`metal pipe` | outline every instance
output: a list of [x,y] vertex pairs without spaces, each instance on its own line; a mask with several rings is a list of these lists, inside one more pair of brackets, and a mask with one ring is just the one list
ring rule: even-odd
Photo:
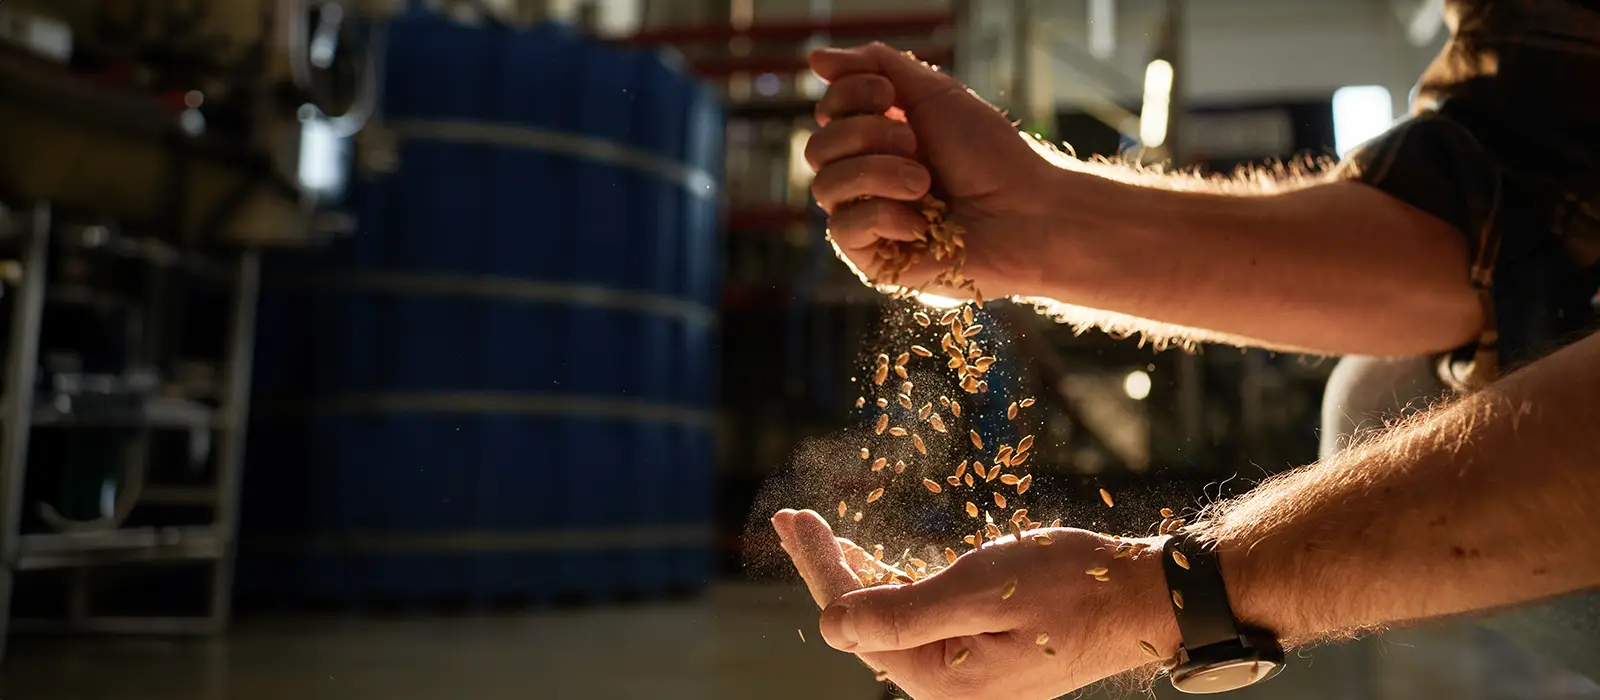
[[0,491],[0,594],[0,659],[4,658],[14,580],[20,553],[20,523],[32,417],[37,356],[46,284],[46,266],[52,222],[51,205],[42,201],[33,207],[23,262],[23,283],[14,301],[6,361],[3,412],[0,416]]

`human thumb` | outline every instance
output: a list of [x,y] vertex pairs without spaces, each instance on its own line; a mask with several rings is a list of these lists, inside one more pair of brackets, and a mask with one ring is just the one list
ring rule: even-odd
[[948,570],[912,584],[863,589],[844,595],[824,610],[820,620],[820,629],[826,642],[837,650],[860,653],[909,649],[950,638],[1009,630],[1010,625],[999,590],[972,577]]
[[809,55],[808,60],[814,72],[822,79],[830,82],[846,75],[865,73],[879,74],[888,79],[895,90],[895,105],[908,112],[923,102],[945,93],[964,89],[958,81],[906,53],[879,42],[874,43],[850,48],[818,48]]

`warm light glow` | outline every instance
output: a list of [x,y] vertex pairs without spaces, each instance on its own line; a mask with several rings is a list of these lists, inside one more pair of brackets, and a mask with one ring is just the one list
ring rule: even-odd
[[1144,146],[1152,148],[1161,146],[1165,141],[1167,134],[1171,94],[1174,78],[1174,71],[1171,63],[1158,58],[1148,65],[1145,76],[1144,93],[1140,119],[1139,131],[1140,139]]
[[1332,98],[1335,145],[1336,151],[1341,158],[1354,148],[1386,131],[1394,121],[1392,97],[1388,89],[1382,86],[1370,85],[1345,87],[1335,91]]
[[1123,385],[1125,393],[1134,400],[1142,400],[1148,397],[1152,388],[1152,381],[1149,374],[1141,370],[1135,370],[1126,376]]
[[957,307],[967,302],[963,300],[924,293],[917,294],[917,300],[923,304],[931,307],[944,309]]

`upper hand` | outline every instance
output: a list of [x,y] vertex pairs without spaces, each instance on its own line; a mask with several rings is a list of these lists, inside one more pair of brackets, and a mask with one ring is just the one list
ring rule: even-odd
[[[1064,528],[1030,531],[1021,543],[1009,536],[960,557],[954,565],[913,584],[862,588],[852,571],[871,564],[872,558],[846,540],[836,540],[826,522],[812,511],[783,511],[772,522],[823,612],[820,631],[832,647],[854,653],[919,700],[950,698],[1053,698],[1115,674],[1158,661],[1141,649],[1140,641],[1149,642],[1163,658],[1172,656],[1179,641],[1168,601],[1157,548],[1115,559],[1118,542],[1086,531]],[[1085,570],[1106,567],[1110,581],[1099,582]],[[1044,546],[1031,538],[1045,532],[1052,542]],[[1002,596],[1015,582],[1010,597]]]
[[[874,256],[880,240],[910,241],[928,226],[915,204],[936,183],[950,208],[946,217],[967,229],[967,261],[964,271],[989,296],[1034,293],[1038,252],[1032,239],[1048,228],[1049,204],[1040,195],[1043,183],[1060,170],[1045,161],[1003,115],[952,78],[888,46],[877,43],[850,49],[820,48],[809,56],[811,68],[831,85],[815,107],[820,129],[810,138],[804,154],[816,174],[812,189],[820,206],[830,214],[829,229],[838,252],[869,278],[875,278],[882,260]],[[949,264],[928,257],[901,278],[902,285],[918,286]]]

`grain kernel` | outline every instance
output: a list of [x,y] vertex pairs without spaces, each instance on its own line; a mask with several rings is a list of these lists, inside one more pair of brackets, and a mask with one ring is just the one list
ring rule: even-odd
[[987,473],[981,462],[973,461],[973,470],[979,478],[987,479]]
[[1018,405],[1016,402],[1012,402],[1007,409],[1007,418],[1013,420],[1018,416]]
[[962,649],[954,655],[950,663],[951,668],[959,665],[966,661],[970,654],[970,649]]
[[999,530],[998,526],[991,522],[985,524],[984,533],[988,536],[990,540],[998,540],[1001,535],[1001,531]]
[[1111,493],[1102,487],[1099,492],[1101,499],[1107,507],[1114,507],[1114,501]]
[[957,467],[955,472],[955,476],[959,478],[965,474],[967,467],[968,462],[964,459]]
[[1031,488],[1032,480],[1032,475],[1030,474],[1021,478],[1016,485],[1016,491],[1019,496],[1025,493]]
[[873,377],[874,384],[879,386],[883,385],[887,378],[889,370],[888,365],[879,365],[874,372]]
[[888,429],[889,434],[896,437],[904,437],[908,435],[908,431],[904,427],[896,426]]
[[983,443],[981,437],[976,430],[969,431],[969,436],[972,443],[977,449],[983,449]]
[[1094,577],[1096,581],[1101,582],[1106,582],[1110,581],[1110,577],[1106,575],[1102,575]]
[[1042,646],[1048,643],[1051,637],[1046,633],[1041,632],[1037,635],[1036,640],[1036,645]]
[[916,355],[922,357],[932,357],[932,352],[923,346],[917,345],[913,345],[911,348],[911,352]]
[[973,310],[969,305],[961,308],[961,316],[965,324],[972,324],[974,320]]
[[947,476],[945,479],[947,483],[951,486],[958,486],[960,483],[960,478],[955,476]]
[[879,415],[875,427],[875,433],[879,435],[883,434],[888,426],[889,419],[887,414],[885,413]]
[[1019,441],[1016,450],[1019,453],[1023,453],[1028,451],[1034,443],[1034,435],[1027,435]]
[[913,318],[918,325],[924,327],[928,327],[931,322],[927,314],[920,311],[918,311],[913,314]]
[[961,405],[958,401],[952,400],[950,404],[950,409],[953,415],[958,418],[961,417]]
[[907,371],[905,367],[900,365],[894,366],[894,370],[897,376],[902,379],[907,379],[908,375]]
[[947,546],[944,550],[944,554],[947,564],[954,564],[957,558],[958,558],[956,552]]
[[977,518],[979,513],[978,507],[970,501],[965,504],[966,513],[972,518]]
[[932,414],[933,410],[933,406],[932,402],[927,402],[919,411],[918,416],[919,420],[927,421]]
[[875,403],[880,409],[888,407],[888,402],[887,398],[878,398]]
[[947,429],[941,417],[936,414],[931,414],[928,421],[935,431],[941,433],[947,432]]
[[1161,656],[1154,646],[1150,643],[1140,639],[1139,644],[1142,651],[1151,657],[1160,658]]
[[1035,404],[1035,399],[1031,397],[1023,399],[1019,403],[1020,408],[1026,408],[1030,407]]
[[899,474],[904,473],[907,466],[903,460],[897,460],[894,466],[894,473]]
[[837,508],[838,514],[841,519],[844,518],[847,512],[847,503],[844,501],[840,501]]
[[1020,479],[1016,475],[1010,474],[1004,474],[1000,477],[1000,481],[1004,484],[1014,486],[1020,483]]
[[920,454],[927,455],[927,449],[923,440],[918,434],[912,434],[913,445]]
[[913,408],[913,403],[911,398],[908,394],[902,393],[897,395],[897,400],[901,407],[909,410],[909,409]]
[[923,480],[923,484],[926,489],[932,493],[936,494],[941,493],[942,489],[938,483],[930,479],[924,478]]
[[863,396],[859,396],[854,404],[856,408],[860,408],[864,406],[865,402],[865,398]]
[[873,461],[871,465],[871,470],[875,472],[884,469],[887,465],[887,459],[884,457],[879,457]]
[[972,474],[967,474],[964,478],[964,482],[969,488],[974,486],[974,480]]
[[1005,496],[997,492],[993,494],[993,499],[996,505],[1001,508],[1007,507],[1007,502]]
[[895,358],[894,363],[895,366],[904,366],[910,359],[910,352],[903,352]]
[[1182,592],[1175,589],[1171,591],[1173,605],[1179,609],[1183,609],[1184,605]]
[[1187,559],[1181,551],[1173,550],[1171,553],[1172,558],[1177,565],[1186,570],[1191,569]]
[[1053,541],[1049,535],[1043,534],[1032,536],[1032,540],[1036,543],[1042,545],[1050,545]]
[[1171,508],[1161,508],[1159,512],[1162,518],[1166,519],[1170,519],[1174,517],[1174,513]]
[[884,490],[882,487],[875,489],[869,493],[866,499],[866,503],[872,503],[881,498],[884,494]]
[[856,522],[860,522],[863,518],[863,513],[860,511],[856,511],[852,519]]
[[966,535],[963,539],[964,542],[970,546],[978,546],[974,535]]

